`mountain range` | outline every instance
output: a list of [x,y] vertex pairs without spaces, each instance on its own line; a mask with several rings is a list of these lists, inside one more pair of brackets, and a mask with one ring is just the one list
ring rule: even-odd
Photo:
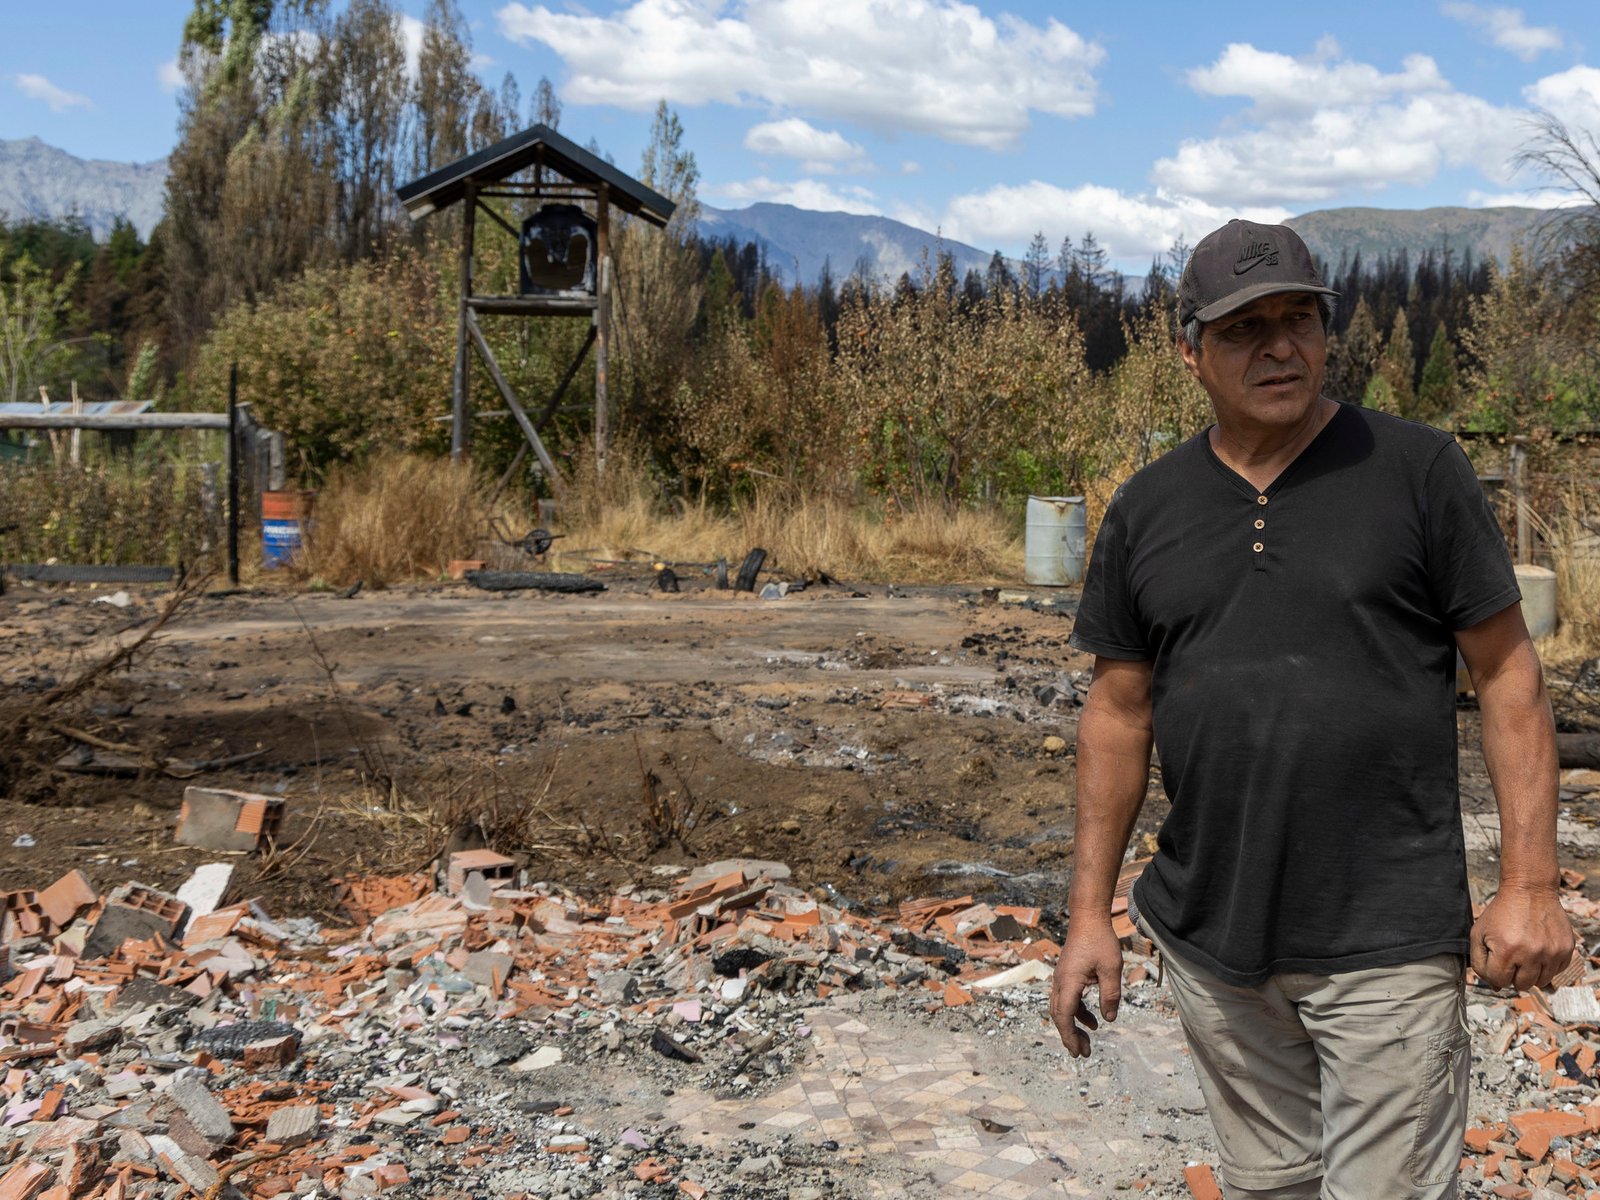
[[1403,249],[1413,266],[1428,249],[1451,252],[1457,261],[1469,250],[1476,262],[1489,258],[1504,265],[1515,243],[1534,244],[1552,221],[1560,221],[1561,210],[1514,207],[1477,208],[1445,207],[1411,210],[1349,207],[1316,211],[1288,219],[1287,224],[1296,230],[1314,253],[1336,270],[1343,255],[1353,259],[1358,252],[1364,264],[1371,267],[1382,256],[1396,257]]
[[[944,250],[953,256],[958,276],[973,268],[983,273],[992,254],[885,217],[808,210],[778,203],[757,203],[741,209],[724,210],[702,205],[700,232],[710,239],[757,243],[773,269],[787,280],[814,283],[825,262],[839,281],[860,267],[879,278],[916,274],[925,257]],[[11,220],[79,215],[99,239],[107,234],[115,217],[125,215],[146,238],[161,218],[167,160],[136,164],[81,159],[34,138],[0,141],[0,215]],[[1332,269],[1358,252],[1366,265],[1405,249],[1413,262],[1429,248],[1505,262],[1513,242],[1534,240],[1552,216],[1546,209],[1441,207],[1407,210],[1351,207],[1308,212],[1287,221]]]
[[737,210],[721,210],[702,204],[700,230],[704,236],[719,241],[731,236],[739,243],[750,241],[763,249],[770,266],[787,280],[814,283],[826,262],[836,282],[863,268],[870,277],[896,279],[904,272],[916,277],[925,258],[944,251],[952,256],[958,279],[969,269],[985,272],[993,253],[933,235],[887,217],[807,210],[786,204],[762,202]]
[[32,137],[14,140],[0,139],[0,214],[11,220],[63,217],[74,213],[84,220],[97,239],[104,240],[117,216],[126,217],[146,239],[161,218],[165,199],[166,159],[140,164],[81,159]]

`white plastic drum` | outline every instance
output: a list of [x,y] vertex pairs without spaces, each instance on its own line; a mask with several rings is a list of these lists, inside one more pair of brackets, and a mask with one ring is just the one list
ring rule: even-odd
[[1082,583],[1086,550],[1086,523],[1084,497],[1046,497],[1030,496],[1027,500],[1025,542],[1025,583],[1038,586],[1070,586]]
[[1514,569],[1522,598],[1521,605],[1525,622],[1531,636],[1537,639],[1552,634],[1557,627],[1557,589],[1555,572],[1545,567],[1519,563]]

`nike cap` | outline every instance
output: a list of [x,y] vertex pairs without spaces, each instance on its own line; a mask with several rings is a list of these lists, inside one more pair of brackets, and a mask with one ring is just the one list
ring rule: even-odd
[[1311,255],[1301,238],[1287,226],[1258,224],[1236,218],[1205,236],[1189,255],[1180,280],[1178,292],[1178,322],[1184,324],[1197,317],[1202,322],[1214,321],[1266,295],[1289,292],[1308,292],[1332,296],[1339,294],[1322,283]]

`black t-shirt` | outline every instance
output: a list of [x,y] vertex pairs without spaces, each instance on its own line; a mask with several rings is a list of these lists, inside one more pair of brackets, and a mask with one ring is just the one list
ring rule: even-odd
[[1448,433],[1365,409],[1342,404],[1331,421],[1263,494],[1220,461],[1204,432],[1134,475],[1117,493],[1100,527],[1071,644],[1102,657],[1153,662],[1153,728],[1170,811],[1159,833],[1157,853],[1136,887],[1136,905],[1163,938],[1227,982],[1247,986],[1288,970],[1330,973],[1466,952],[1471,918],[1457,784],[1453,631],[1472,626],[1520,599],[1505,542],[1469,462]]

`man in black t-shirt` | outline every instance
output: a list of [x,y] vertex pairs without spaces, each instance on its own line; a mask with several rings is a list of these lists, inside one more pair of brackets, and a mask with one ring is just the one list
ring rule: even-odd
[[[1070,1053],[1085,1056],[1096,1021],[1083,996],[1096,987],[1104,1019],[1115,1019],[1122,957],[1109,917],[1112,892],[1145,792],[1152,745],[1171,807],[1129,906],[1137,924],[1162,950],[1220,1149],[1227,1196],[1359,1200],[1453,1197],[1468,1088],[1463,979],[1467,962],[1491,986],[1542,987],[1569,961],[1574,936],[1557,898],[1555,749],[1552,717],[1504,542],[1470,465],[1450,435],[1321,396],[1331,298],[1300,238],[1287,228],[1233,220],[1197,245],[1179,282],[1180,355],[1211,398],[1216,424],[1127,480],[1106,509],[1071,643],[1097,657],[1079,733],[1075,856],[1069,933],[1056,972],[1050,1012]],[[1500,889],[1474,922],[1467,883],[1457,784],[1454,666],[1459,649],[1478,691],[1486,758],[1501,817]]]

